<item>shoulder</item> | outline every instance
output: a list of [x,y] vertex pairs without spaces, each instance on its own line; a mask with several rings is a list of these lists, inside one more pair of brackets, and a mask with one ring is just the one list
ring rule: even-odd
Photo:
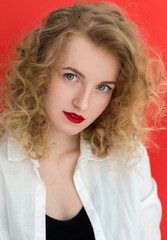
[[[119,169],[126,170],[135,170],[143,172],[143,169],[145,169],[149,167],[149,159],[147,151],[143,143],[141,142],[135,143],[133,142],[128,145],[124,145],[124,146],[121,145],[116,147],[116,146],[112,148],[107,156],[103,158],[95,156],[92,152],[91,150],[91,146],[90,142],[87,141],[82,138],[81,145],[81,153],[80,157],[84,159],[84,161],[93,160],[94,163],[101,162],[102,164],[105,163],[109,164],[113,170]],[[91,162],[93,161],[88,161]]]
[[136,175],[138,178],[139,179],[145,178],[147,176],[151,177],[150,164],[150,162],[147,150],[143,143],[139,142],[141,143],[133,144],[130,147],[126,152],[126,149],[123,149],[122,154],[122,161],[127,169],[130,169],[135,171]]
[[9,164],[13,162],[18,162],[25,159],[27,157],[26,154],[25,150],[21,147],[20,143],[13,137],[9,136],[4,136],[4,137],[0,139],[0,166],[2,166],[4,164]]
[[126,183],[126,181],[130,184],[132,181],[132,184],[139,188],[140,193],[142,198],[149,192],[152,186],[152,180],[150,162],[147,150],[143,143],[139,142],[141,143],[135,144],[130,145],[132,146],[115,148],[111,151],[110,158],[110,159],[106,161],[108,169],[115,173],[116,175],[118,172],[119,178],[122,178]]
[[[135,146],[133,145],[130,150],[131,151],[126,152],[125,149],[122,152],[122,161],[124,164],[126,168],[131,174],[133,171],[133,174],[136,180],[136,182],[139,188],[140,196],[142,201],[145,199],[150,199],[153,192],[157,192],[157,187],[156,182],[152,176],[151,171],[151,165],[147,150],[145,146],[141,143],[139,143],[139,144]],[[149,195],[150,197],[150,198],[148,197]],[[154,194],[155,195],[158,193]]]
[[120,168],[126,170],[136,170],[144,167],[149,164],[149,159],[147,151],[143,143],[140,142],[136,144],[134,143],[133,143],[127,146],[125,146],[113,147],[113,148],[110,152],[110,154],[104,159],[111,163],[118,168]]
[[[136,144],[138,145],[132,144],[130,147],[126,148],[115,148],[111,153],[110,157],[111,157],[110,161],[107,161],[107,166],[110,171],[109,175],[111,175],[112,179],[112,183],[113,181],[113,176],[116,176],[116,180],[116,184],[118,184],[117,182],[122,182],[122,186],[130,187],[131,191],[133,188],[133,193],[137,192],[136,193],[142,202],[142,204],[146,202],[145,199],[147,199],[147,203],[151,201],[157,201],[157,187],[156,182],[152,176],[151,172],[151,168],[150,161],[146,148],[143,144],[143,143]],[[108,167],[109,166],[111,166],[111,168]]]

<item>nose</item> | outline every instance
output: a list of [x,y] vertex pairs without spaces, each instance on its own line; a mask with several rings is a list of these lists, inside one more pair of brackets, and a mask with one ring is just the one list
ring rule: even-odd
[[90,90],[86,89],[81,89],[73,99],[73,105],[77,108],[83,111],[87,110],[91,100],[90,97],[91,99],[91,95]]

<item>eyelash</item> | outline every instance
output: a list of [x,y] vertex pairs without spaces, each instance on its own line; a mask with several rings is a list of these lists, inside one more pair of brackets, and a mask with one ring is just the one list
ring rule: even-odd
[[[71,81],[73,80],[69,80],[68,77],[68,75],[71,75],[76,77],[77,79],[77,75],[71,73],[67,73],[63,75],[67,78],[67,80]],[[98,86],[104,86],[108,87],[108,91],[100,91],[103,92],[107,92],[112,90],[112,88],[107,85],[103,84]]]

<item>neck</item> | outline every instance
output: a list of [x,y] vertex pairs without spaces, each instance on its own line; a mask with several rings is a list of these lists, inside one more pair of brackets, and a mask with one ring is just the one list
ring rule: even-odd
[[60,156],[67,153],[74,152],[78,152],[80,148],[80,134],[74,135],[68,135],[60,133],[55,133],[57,134],[51,134],[48,139],[48,143],[51,144],[51,151],[54,155],[59,156]]

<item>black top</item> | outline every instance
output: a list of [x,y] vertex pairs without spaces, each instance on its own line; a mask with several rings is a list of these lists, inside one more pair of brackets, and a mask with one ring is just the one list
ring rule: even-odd
[[95,239],[92,226],[90,221],[84,208],[84,206],[77,215],[73,218],[69,220],[65,220],[65,221],[55,219],[50,217],[46,215],[46,240],[95,240]]

